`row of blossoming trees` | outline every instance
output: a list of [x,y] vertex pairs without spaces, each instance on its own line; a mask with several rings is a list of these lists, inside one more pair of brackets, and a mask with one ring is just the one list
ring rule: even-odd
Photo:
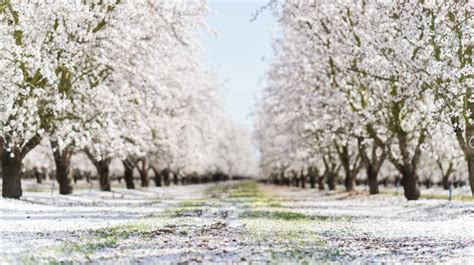
[[[137,1],[113,0],[57,1],[28,1],[0,0],[0,135],[3,193],[4,197],[17,198],[22,195],[21,183],[22,167],[25,157],[35,161],[52,159],[62,194],[72,194],[71,159],[78,153],[86,154],[98,172],[101,190],[110,190],[109,166],[113,158],[122,159],[127,187],[134,188],[133,171],[138,168],[142,186],[149,186],[149,171],[166,176],[171,172],[179,176],[196,178],[206,175],[252,175],[250,137],[224,115],[217,93],[217,85],[212,75],[204,70],[200,62],[202,54],[199,43],[199,30],[206,28],[204,21],[208,6],[201,1]],[[46,145],[51,147],[48,154],[33,150]]]
[[340,174],[348,191],[353,190],[359,174],[367,182],[371,194],[378,193],[379,179],[399,176],[407,199],[416,200],[420,195],[419,184],[440,178],[447,189],[454,178],[469,182],[474,191],[474,90],[472,56],[474,43],[473,0],[411,0],[407,1],[355,0],[288,1],[272,1],[269,5],[278,19],[281,31],[274,44],[276,56],[268,73],[268,83],[259,106],[257,137],[260,143],[262,173],[276,183],[287,183],[292,179],[297,182],[306,178],[314,186],[334,188]]

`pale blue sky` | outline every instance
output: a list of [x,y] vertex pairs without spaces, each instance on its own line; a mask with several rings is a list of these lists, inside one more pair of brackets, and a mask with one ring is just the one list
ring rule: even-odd
[[268,65],[262,58],[269,58],[272,54],[272,35],[275,31],[276,22],[270,11],[265,11],[259,15],[256,21],[250,21],[254,12],[265,5],[268,1],[239,1],[209,0],[209,5],[213,12],[207,19],[209,26],[217,31],[217,36],[202,34],[202,42],[205,50],[206,66],[217,74],[220,82],[224,84],[221,93],[224,99],[224,106],[227,113],[237,122],[251,128],[253,124],[252,114],[255,107],[255,100],[258,92],[265,84],[264,75]]

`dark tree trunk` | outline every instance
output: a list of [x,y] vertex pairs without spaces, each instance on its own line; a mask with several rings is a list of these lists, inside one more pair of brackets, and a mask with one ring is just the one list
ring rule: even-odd
[[367,180],[369,188],[369,193],[372,194],[377,194],[379,193],[377,175],[378,175],[378,171],[376,171],[371,168],[370,168],[368,169],[367,170]]
[[353,177],[352,171],[350,167],[350,159],[347,146],[343,146],[341,151],[338,150],[343,169],[344,169],[345,173],[344,185],[345,185],[347,191],[349,192],[354,190],[355,183],[355,179]]
[[4,142],[0,140],[0,153],[2,160],[2,196],[6,198],[12,198],[17,199],[22,196],[21,177],[21,171],[22,161],[25,156],[34,148],[41,142],[41,136],[36,135],[28,141],[23,147],[22,149],[15,149],[10,153],[3,149]]
[[149,178],[148,174],[149,170],[149,165],[147,159],[141,159],[141,165],[138,169],[140,175],[141,185],[143,187],[149,187]]
[[174,185],[178,185],[179,183],[178,174],[173,172],[172,175],[173,173],[173,183]]
[[18,199],[22,196],[21,177],[21,166],[22,160],[20,156],[11,157],[9,152],[2,152],[2,178],[3,176],[2,185],[2,196],[6,198],[11,198]]
[[223,176],[222,173],[218,172],[220,173],[216,173],[212,175],[213,179],[214,182],[218,182],[223,180]]
[[108,158],[100,160],[100,161],[95,158],[91,153],[86,150],[86,153],[96,168],[99,176],[100,191],[111,191],[110,179],[109,174],[109,166],[111,162],[111,158]]
[[141,183],[141,187],[149,187],[149,183],[148,170],[139,170]]
[[129,161],[125,160],[123,161],[124,171],[124,177],[126,184],[126,188],[129,189],[135,189],[135,186],[133,176],[134,167],[132,163]]
[[324,179],[324,175],[320,176],[318,176],[318,189],[321,190],[325,190]]
[[111,160],[112,159],[103,159],[105,160],[98,161],[97,164],[97,169],[99,174],[100,180],[100,187],[101,191],[111,191],[111,187],[109,173],[109,167]]
[[170,186],[170,171],[166,169],[162,171],[163,175],[163,181],[165,186]]
[[468,92],[465,96],[465,102],[467,102],[467,108],[470,112],[469,119],[464,119],[465,123],[465,129],[464,131],[459,128],[461,128],[459,118],[452,118],[453,127],[458,141],[464,153],[464,156],[467,163],[468,170],[469,180],[471,191],[472,196],[474,197],[474,122],[471,121],[474,120],[474,97],[472,89],[468,89]]
[[273,184],[277,185],[281,185],[281,181],[280,180],[277,176],[273,178]]
[[429,189],[430,188],[431,188],[433,184],[431,178],[429,178],[425,180],[424,183],[425,187]]
[[333,191],[334,189],[335,191],[336,185],[336,177],[337,175],[333,173],[328,173],[326,177],[327,177],[327,182],[329,190]]
[[193,174],[191,177],[191,184],[193,184],[206,183],[210,181],[210,177],[207,175],[198,176],[197,174]]
[[[379,194],[378,183],[378,174],[382,165],[386,158],[386,152],[385,148],[380,147],[374,142],[371,149],[371,157],[367,152],[366,144],[364,144],[364,139],[360,137],[358,140],[358,146],[359,152],[361,159],[362,164],[365,168],[367,177],[367,183],[369,187],[369,194]],[[381,148],[381,154],[377,155],[377,148]]]
[[404,187],[404,194],[407,200],[415,200],[419,199],[420,195],[420,191],[418,182],[418,178],[416,174],[416,173],[411,170],[407,170],[403,172],[402,173],[401,185]]
[[316,187],[316,176],[317,178],[316,174],[315,169],[311,167],[310,169],[309,167],[309,174],[310,184],[310,188],[313,189]]
[[449,176],[445,175],[443,175],[442,180],[442,185],[444,190],[449,190],[450,186],[449,188],[450,185],[449,180]]
[[442,177],[442,183],[441,183],[444,189],[445,190],[449,190],[450,186],[450,177],[453,172],[454,172],[453,167],[453,162],[449,162],[448,168],[447,169],[445,173],[443,166],[442,161],[438,160],[437,159],[437,163],[441,173]]
[[161,173],[157,171],[157,170],[153,168],[154,174],[155,174],[154,176],[154,180],[155,184],[157,187],[161,187],[162,185],[162,177]]
[[303,188],[303,190],[306,186],[306,175],[304,174],[304,170],[301,170],[300,172],[301,184],[301,188]]
[[34,175],[38,184],[41,184],[42,182],[43,175],[42,174],[38,168],[34,168],[33,171],[34,171]]
[[474,156],[469,156],[467,160],[468,168],[469,177],[469,181],[471,189],[471,194],[474,195]]
[[346,191],[351,192],[349,191],[354,191],[355,183],[355,177],[350,173],[352,172],[346,172],[345,177],[344,184],[345,182]]
[[285,177],[285,182],[287,186],[291,186],[292,184],[291,183],[291,179],[287,177]]
[[181,180],[181,184],[183,185],[187,185],[188,183],[188,176],[182,176]]
[[355,180],[358,173],[361,167],[361,163],[359,163],[359,160],[360,156],[359,154],[355,160],[353,165],[351,165],[351,155],[349,151],[349,147],[346,143],[346,145],[339,146],[336,142],[335,145],[337,151],[343,168],[345,172],[345,176],[344,183],[347,191],[349,192],[354,191],[355,185]]
[[[326,177],[326,181],[328,185],[329,190],[333,191],[336,187],[336,178],[340,169],[340,165],[339,167],[335,162],[333,162],[331,154],[330,153],[328,154],[323,156],[323,160],[325,169],[324,173],[319,179],[320,182],[322,182]],[[324,187],[324,183],[321,183],[320,184],[319,188],[320,188]]]
[[56,179],[59,184],[59,193],[63,195],[68,195],[73,193],[73,181],[71,173],[71,168],[70,168],[72,152],[69,148],[65,147],[62,151],[57,141],[50,141],[51,146],[53,150],[53,155],[56,167]]

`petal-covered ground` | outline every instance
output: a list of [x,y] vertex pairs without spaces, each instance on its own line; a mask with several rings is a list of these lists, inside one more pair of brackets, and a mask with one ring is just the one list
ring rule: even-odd
[[63,262],[124,264],[133,263],[302,263],[332,262],[349,263],[385,262],[416,263],[445,262],[459,264],[468,264],[474,262],[474,201],[423,200],[408,202],[400,196],[386,195],[368,196],[362,193],[324,192],[266,185],[250,181],[131,190],[117,188],[111,193],[83,189],[70,196],[51,195],[48,191],[28,191],[22,200],[0,199],[0,263],[25,263],[30,264]]

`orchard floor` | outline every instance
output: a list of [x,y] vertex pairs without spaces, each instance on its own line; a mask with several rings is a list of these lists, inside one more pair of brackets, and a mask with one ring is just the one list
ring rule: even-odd
[[437,263],[472,264],[474,260],[474,201],[453,201],[426,199],[408,203],[401,196],[385,195],[369,196],[363,193],[325,192],[259,184],[251,181],[235,181],[226,183],[129,190],[116,187],[113,193],[101,192],[84,188],[69,196],[59,196],[43,189],[26,191],[22,200],[0,199],[0,264],[84,263],[117,264],[139,263],[144,264],[209,263],[325,263]]

